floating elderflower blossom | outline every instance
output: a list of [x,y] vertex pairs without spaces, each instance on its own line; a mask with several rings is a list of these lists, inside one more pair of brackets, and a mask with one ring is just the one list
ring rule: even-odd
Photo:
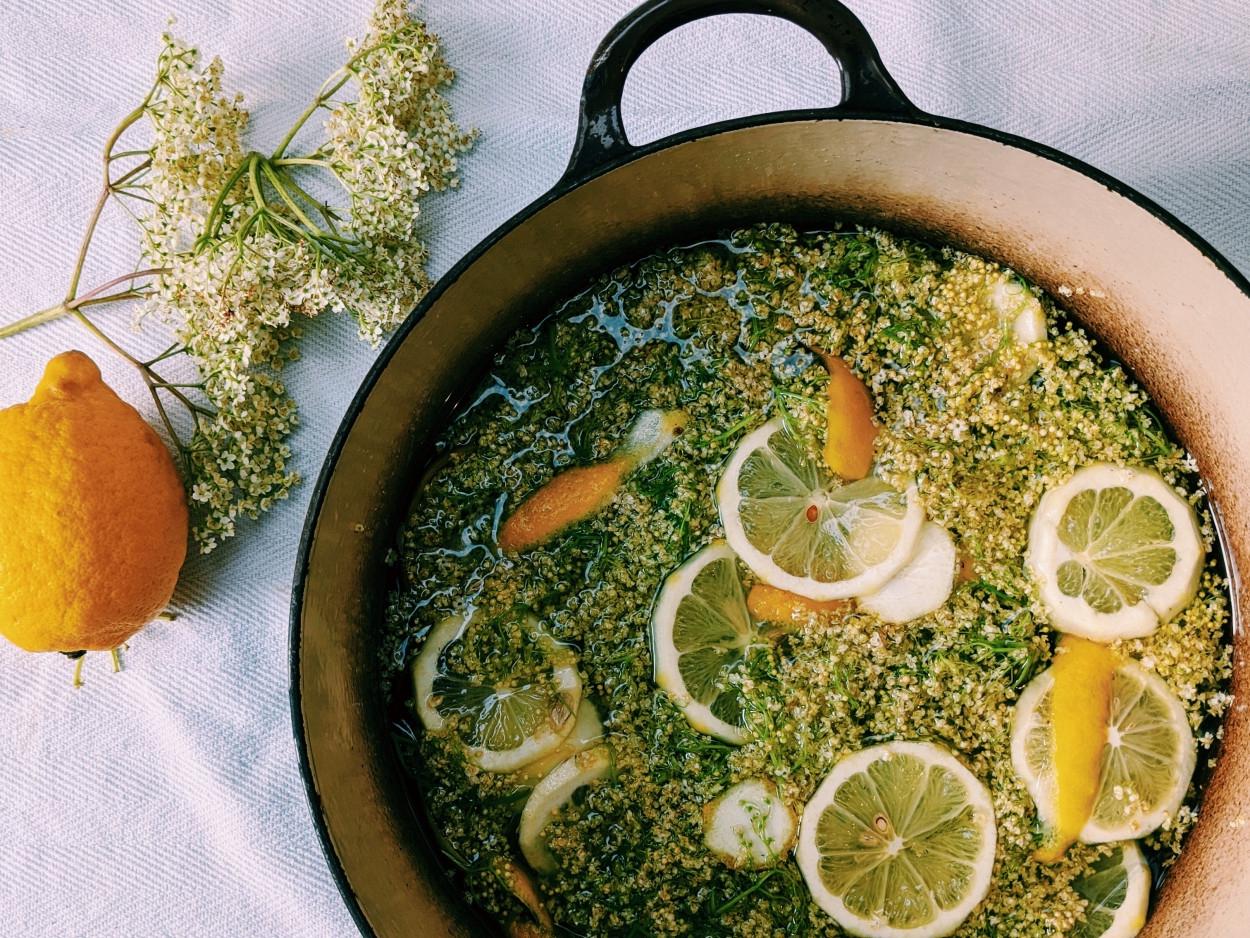
[[[457,185],[457,157],[473,140],[454,121],[442,90],[454,78],[434,37],[401,0],[378,0],[363,41],[348,41],[348,62],[332,75],[269,156],[243,145],[249,117],[240,96],[225,93],[219,59],[202,66],[198,52],[166,33],[152,89],[106,141],[104,157],[106,176],[64,301],[0,330],[1,338],[62,315],[71,315],[141,371],[167,433],[180,452],[194,516],[193,534],[204,553],[235,533],[237,518],[264,513],[297,482],[286,441],[296,425],[296,409],[277,373],[296,355],[300,319],[331,310],[354,316],[362,338],[374,345],[406,316],[428,287],[425,246],[414,235],[421,197]],[[142,268],[80,295],[77,285],[95,228],[107,202],[123,201],[143,230]],[[143,298],[142,313],[172,331],[175,342],[157,357],[142,362],[105,334],[86,311],[96,305]],[[324,139],[311,150],[291,151],[313,115],[327,110]],[[184,355],[200,372],[197,382],[168,381],[162,374]],[[120,139],[146,118],[152,141],[142,149],[121,149]]]

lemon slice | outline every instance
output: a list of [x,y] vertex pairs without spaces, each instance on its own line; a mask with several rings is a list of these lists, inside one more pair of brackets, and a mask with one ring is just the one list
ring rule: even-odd
[[611,751],[607,746],[598,746],[576,754],[563,762],[544,778],[531,792],[522,811],[519,832],[519,844],[526,860],[536,870],[543,873],[553,872],[559,867],[543,835],[546,827],[574,796],[577,790],[602,778],[611,770],[613,762]]
[[697,730],[738,746],[746,741],[740,691],[728,680],[743,665],[747,652],[756,639],[737,568],[737,556],[725,542],[717,540],[691,557],[665,579],[652,610],[651,639],[655,680],[683,710],[686,719]]
[[1085,913],[1068,932],[1068,938],[1134,938],[1144,925],[1148,909],[1151,880],[1150,870],[1139,848],[1133,842],[1116,845],[1111,853],[1093,862],[1089,871],[1073,881],[1071,886],[1087,903]]
[[892,742],[861,750],[841,760],[824,780],[802,814],[796,858],[815,901],[849,933],[877,938],[939,938],[953,933],[987,894],[991,880],[996,844],[995,814],[988,791],[946,748],[924,742]]
[[558,765],[570,757],[602,741],[605,734],[603,725],[597,709],[589,700],[583,697],[578,708],[573,728],[560,744],[550,753],[520,767],[514,774],[515,781],[520,785],[534,785],[548,774]]
[[705,846],[732,868],[758,868],[774,864],[791,849],[798,822],[793,811],[781,799],[775,783],[762,779],[748,779],[733,786],[704,807]]
[[957,566],[957,551],[950,535],[943,527],[927,521],[923,526],[913,555],[898,573],[877,590],[859,598],[859,607],[875,614],[885,622],[899,624],[919,618],[942,607],[951,594]]
[[1196,592],[1205,553],[1193,508],[1156,473],[1145,469],[1096,464],[1081,469],[1067,481],[1041,498],[1031,522],[1026,560],[1055,627],[1100,642],[1147,635],[1186,607]]
[[986,301],[998,315],[1000,328],[1004,334],[1010,334],[1017,344],[1028,345],[1047,339],[1046,318],[1039,299],[1025,284],[1015,277],[1004,273],[994,280],[986,290]]
[[753,572],[769,584],[819,601],[839,599],[868,593],[880,587],[908,561],[918,539],[924,519],[921,501],[914,485],[902,493],[873,476],[839,487],[820,461],[786,430],[780,418],[774,418],[745,437],[729,460],[717,488],[718,503],[728,542]]
[[453,731],[461,737],[469,761],[490,772],[511,772],[556,750],[573,729],[583,691],[573,652],[553,639],[530,614],[489,620],[478,614],[448,616],[427,637],[413,667],[416,711],[429,732]]
[[[1128,660],[1117,667],[1112,682],[1110,725],[1101,761],[1098,791],[1090,816],[1078,838],[1086,844],[1138,839],[1156,830],[1167,818],[1174,817],[1185,796],[1196,761],[1195,743],[1183,706],[1160,678]],[[1043,825],[1053,827],[1057,814],[1051,694],[1055,679],[1048,668],[1026,687],[1015,707],[1012,738],[1012,765],[1032,797]]]

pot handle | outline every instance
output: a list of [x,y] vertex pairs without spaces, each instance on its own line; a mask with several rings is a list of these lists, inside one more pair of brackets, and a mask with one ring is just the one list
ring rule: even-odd
[[885,69],[872,40],[858,18],[838,0],[648,0],[621,20],[607,35],[594,54],[583,85],[578,127],[573,152],[564,178],[568,180],[592,174],[606,164],[634,151],[623,128],[621,109],[623,91],[628,72],[642,53],[658,39],[683,25],[710,16],[735,13],[771,15],[793,22],[816,37],[832,57],[841,77],[842,97],[836,109],[876,116],[911,116],[919,113]]

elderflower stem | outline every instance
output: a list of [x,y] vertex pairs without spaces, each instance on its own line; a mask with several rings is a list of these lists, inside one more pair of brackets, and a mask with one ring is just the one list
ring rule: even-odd
[[249,169],[249,159],[244,160],[232,173],[223,186],[215,199],[204,224],[204,233],[197,243],[206,242],[215,237],[220,228],[222,214],[226,201],[242,177]]
[[98,303],[102,301],[110,301],[127,297],[122,294],[115,294],[109,297],[100,297],[100,294],[109,289],[120,284],[151,276],[160,276],[170,272],[170,267],[154,267],[141,270],[114,278],[96,287],[74,300],[70,305],[76,308]]
[[313,100],[297,119],[295,123],[273,152],[270,159],[276,161],[283,157],[286,149],[304,125],[318,109],[327,103],[353,76],[355,66],[364,58],[387,44],[384,40],[359,50],[342,66],[325,80]]
[[[434,38],[410,13],[407,0],[376,0],[367,38],[352,46],[347,63],[329,75],[274,149],[247,150],[243,137],[248,118],[240,96],[224,93],[220,61],[202,62],[198,51],[166,33],[151,87],[104,141],[99,193],[86,215],[62,302],[0,328],[0,339],[60,317],[73,318],[109,350],[138,370],[153,401],[148,416],[176,452],[192,499],[194,537],[204,553],[235,534],[236,518],[264,513],[298,482],[287,441],[296,425],[295,403],[276,373],[300,334],[294,319],[342,308],[358,321],[362,338],[375,343],[398,322],[398,312],[426,287],[424,246],[413,233],[418,199],[455,178],[455,156],[473,140],[456,126],[439,90],[453,79]],[[112,197],[143,231],[139,256],[153,268],[83,291],[88,259]],[[145,297],[174,335],[158,354],[128,350],[129,342],[90,307]],[[333,200],[313,198],[301,175],[334,179]],[[305,142],[322,110],[328,112],[324,140]],[[152,126],[151,146],[129,140],[146,118]],[[200,377],[185,377],[168,361],[185,355]],[[353,81],[371,92],[341,101]]]
[[114,154],[113,150],[122,135],[143,116],[152,96],[151,90],[142,103],[126,116],[113,130],[103,148],[104,183],[89,216],[78,250],[65,296],[60,304],[41,310],[0,329],[0,339],[7,338],[66,315],[77,307],[133,298],[139,294],[128,290],[110,297],[95,299],[104,291],[123,282],[135,280],[143,276],[165,273],[169,268],[155,268],[116,278],[95,288],[82,297],[77,297],[77,291],[97,226],[110,197],[121,187],[152,166],[150,157],[130,169],[115,181],[110,177],[110,166],[114,159],[141,155],[149,151],[135,150]]
[[93,322],[77,308],[70,308],[70,314],[92,334],[117,354],[145,373],[148,371],[145,365],[128,352],[104,332]]
[[68,314],[71,309],[65,302],[38,311],[5,326],[0,328],[0,339],[7,338],[56,319]]
[[75,308],[70,310],[71,314],[89,331],[114,352],[132,364],[140,373],[149,391],[164,427],[170,438],[178,447],[180,454],[187,459],[186,451],[158,392],[162,388],[169,390],[188,410],[194,420],[198,421],[200,416],[211,414],[193,403],[187,396],[164,380],[151,366],[135,358],[79,310]]
[[[286,135],[274,150],[271,159],[276,160],[282,158],[286,149],[311,116],[351,79],[351,68],[364,52],[352,57],[348,63],[329,77],[313,100],[297,119]],[[365,52],[372,52],[371,48]]]
[[90,215],[78,251],[65,297],[65,303],[72,301],[75,297],[85,263],[96,228],[111,194],[110,187],[107,180],[102,188]]
[[298,219],[316,235],[323,236],[328,234],[308,216],[291,196],[284,186],[279,171],[275,170],[267,161],[261,161],[260,166],[266,178],[282,200]]
[[77,297],[36,312],[0,328],[0,341],[70,314],[73,310],[146,296],[144,290],[132,288],[112,294],[101,295],[107,290],[122,283],[131,282],[145,277],[162,275],[169,272],[169,268],[162,267],[142,270],[114,278]]
[[150,158],[127,172],[116,183],[110,179],[110,167],[114,147],[125,132],[145,114],[153,92],[149,91],[143,102],[131,112],[116,126],[103,146],[103,166],[104,184],[91,213],[81,242],[65,298],[66,303],[75,298],[86,258],[98,223],[114,187],[124,183],[152,164]]

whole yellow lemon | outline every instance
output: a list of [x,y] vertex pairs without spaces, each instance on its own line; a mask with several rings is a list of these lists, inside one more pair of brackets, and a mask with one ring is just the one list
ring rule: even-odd
[[169,451],[140,414],[103,383],[99,369],[87,355],[72,350],[52,358],[30,401],[0,411],[0,633],[27,651],[107,650],[117,647],[161,612],[169,601],[187,551],[188,514],[184,489]]

